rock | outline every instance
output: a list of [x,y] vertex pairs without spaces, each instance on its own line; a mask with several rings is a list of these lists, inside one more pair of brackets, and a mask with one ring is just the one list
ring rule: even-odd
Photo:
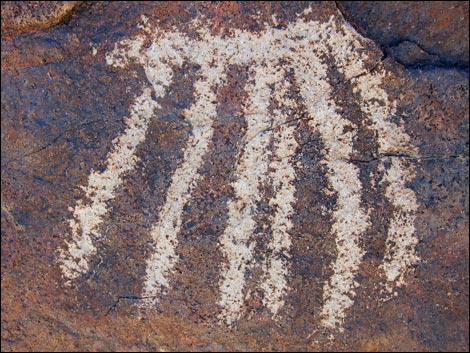
[[1,19],[2,23],[1,28],[2,35],[11,35],[20,32],[44,29],[51,27],[64,20],[71,12],[75,8],[83,2],[81,1],[50,1],[46,2],[40,1],[4,1],[1,5]]
[[[2,351],[41,350],[83,351],[232,350],[468,350],[468,71],[457,58],[454,67],[442,67],[443,55],[429,51],[421,42],[402,42],[393,56],[385,57],[376,42],[360,36],[332,3],[256,2],[86,2],[69,14],[67,22],[31,32],[18,29],[2,39]],[[445,29],[429,27],[437,36]],[[409,68],[419,61],[427,66]]]
[[408,41],[404,41],[399,44],[388,49],[387,52],[398,62],[406,66],[421,65],[434,65],[439,64],[440,60],[439,56],[429,54],[417,45]]
[[[468,35],[469,19],[467,14],[469,10],[468,2],[453,1],[441,2],[414,2],[410,1],[396,2],[366,1],[359,2],[353,1],[339,1],[337,4],[345,16],[364,34],[380,45],[385,52],[397,58],[406,65],[426,64],[457,65],[463,67],[468,67],[469,59],[469,39]],[[408,58],[403,57],[411,46]]]

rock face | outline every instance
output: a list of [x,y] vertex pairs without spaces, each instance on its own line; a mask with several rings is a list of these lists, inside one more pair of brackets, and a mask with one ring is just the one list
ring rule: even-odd
[[2,25],[1,27],[2,35],[11,35],[20,32],[34,31],[51,27],[66,19],[69,14],[78,6],[83,2],[79,1],[50,1],[46,2],[36,1],[3,1],[1,9],[1,15]]
[[[195,350],[212,351],[235,350],[468,350],[468,218],[468,32],[460,30],[462,21],[468,23],[468,5],[453,4],[454,17],[430,4],[437,22],[418,21],[414,37],[404,24],[390,25],[399,41],[373,42],[384,26],[374,13],[401,13],[406,6],[410,19],[420,15],[420,9],[399,3],[311,3],[296,2],[246,3],[110,2],[54,3],[54,9],[70,6],[64,22],[62,13],[31,1],[27,10],[38,15],[13,15],[24,4],[2,2],[2,139],[2,351],[35,350]],[[444,47],[431,41],[448,33],[453,36]],[[367,5],[367,16],[356,16]]]
[[454,65],[462,67],[468,67],[469,61],[469,18],[467,14],[469,10],[469,2],[453,1],[444,2],[440,1],[424,2],[419,3],[411,1],[393,2],[369,1],[340,1],[336,3],[343,14],[364,34],[381,46],[383,50],[402,64],[411,66],[415,65],[430,64],[441,66]]

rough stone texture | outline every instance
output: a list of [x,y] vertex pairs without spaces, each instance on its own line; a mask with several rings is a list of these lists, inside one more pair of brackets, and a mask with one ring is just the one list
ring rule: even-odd
[[[382,87],[397,104],[396,122],[403,125],[418,153],[379,154],[376,137],[358,107],[358,98],[351,83],[333,65],[327,73],[339,111],[359,126],[351,160],[360,170],[360,179],[366,186],[379,179],[381,164],[388,165],[395,159],[414,166],[416,176],[408,186],[415,192],[419,206],[415,222],[420,260],[407,277],[407,285],[396,289],[397,295],[388,301],[383,300],[379,267],[384,256],[386,233],[393,207],[384,196],[385,186],[364,188],[361,200],[373,223],[361,239],[361,246],[367,250],[356,276],[357,286],[353,306],[347,310],[342,332],[318,329],[324,283],[331,276],[336,250],[330,211],[336,208],[336,198],[329,196],[321,136],[302,118],[294,122],[298,146],[295,156],[297,197],[292,233],[290,291],[281,320],[273,321],[254,282],[262,276],[255,267],[247,288],[252,291],[244,306],[244,316],[231,328],[217,322],[220,266],[225,261],[217,243],[227,224],[227,205],[233,194],[234,169],[243,147],[246,119],[240,112],[247,97],[245,86],[249,79],[246,67],[228,67],[226,84],[220,87],[211,153],[203,159],[202,176],[183,212],[178,251],[180,258],[171,279],[171,287],[155,308],[143,311],[138,307],[151,241],[148,235],[163,205],[173,172],[180,165],[191,128],[182,113],[192,104],[197,67],[190,63],[175,71],[173,83],[160,102],[159,118],[151,121],[144,142],[137,147],[137,167],[125,177],[125,186],[118,188],[101,228],[106,236],[98,242],[99,252],[90,265],[90,271],[67,287],[58,263],[58,252],[69,239],[70,210],[83,195],[80,185],[86,185],[91,170],[103,171],[112,140],[123,132],[129,109],[147,77],[139,65],[124,69],[106,65],[105,55],[113,50],[116,42],[139,34],[143,14],[149,23],[167,31],[176,29],[193,36],[190,21],[203,15],[211,33],[229,33],[233,27],[258,32],[269,26],[284,26],[295,21],[310,4],[301,2],[244,3],[196,3],[84,2],[65,23],[31,33],[24,27],[4,27],[10,37],[2,37],[2,245],[1,249],[2,277],[2,351],[40,350],[105,351],[199,350],[204,351],[245,350],[411,350],[469,350],[469,254],[468,139],[469,127],[468,74],[468,31],[468,3],[436,3],[428,4],[433,21],[407,3],[343,4],[352,13],[369,6],[360,22],[373,39],[390,32],[378,44],[402,53],[400,62],[412,65],[423,60],[432,65],[408,69],[390,57],[381,60],[382,52],[372,44],[366,48],[371,61],[365,64],[372,73],[380,63],[389,73]],[[323,23],[331,17],[344,21],[334,2],[313,4],[310,17]],[[256,221],[261,224],[269,218],[270,205],[263,199]],[[255,249],[254,263],[262,263],[269,237]],[[401,21],[390,23],[376,16],[385,12]],[[457,67],[439,67],[443,62]],[[444,45],[439,38],[450,38]],[[274,192],[267,187],[266,197]],[[411,32],[410,18],[416,28]]]
[[378,43],[384,51],[406,65],[438,64],[443,65],[456,65],[468,68],[469,58],[469,15],[469,3],[461,1],[402,1],[398,2],[384,1],[337,1],[338,6],[346,17],[364,34]]
[[68,17],[73,9],[82,3],[82,1],[49,1],[45,2],[41,1],[1,1],[1,29],[2,35],[11,35],[20,32],[31,31],[48,28],[55,25]]

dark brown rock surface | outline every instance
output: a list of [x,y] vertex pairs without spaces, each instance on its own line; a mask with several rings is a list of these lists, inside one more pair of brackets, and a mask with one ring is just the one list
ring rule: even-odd
[[384,1],[337,1],[338,6],[346,17],[363,33],[380,45],[384,51],[406,65],[430,64],[435,65],[453,65],[468,67],[469,61],[469,3],[462,1],[402,1],[398,2]]
[[[314,53],[322,64],[311,84],[301,83],[304,76],[295,73],[303,63],[283,61],[274,65],[286,71],[282,81],[288,88],[282,99],[269,98],[268,114],[288,114],[287,119],[247,137],[252,119],[264,112],[246,109],[255,96],[253,68],[266,72],[269,64],[226,58],[225,77],[215,88],[215,100],[203,98],[196,83],[221,61],[225,54],[213,50],[213,61],[186,60],[180,64],[161,60],[151,67],[139,61],[146,49],[162,45],[164,33],[183,33],[193,47],[207,38],[224,42],[246,33],[280,33],[301,22],[330,30],[326,23],[349,26],[335,3],[273,2],[85,2],[71,12],[66,21],[41,19],[48,25],[38,25],[31,19],[53,10],[39,6],[20,20],[11,18],[11,9],[22,7],[18,2],[2,2],[1,94],[2,218],[1,267],[2,351],[40,351],[273,350],[320,351],[354,350],[469,351],[469,306],[469,179],[468,25],[468,6],[452,2],[452,15],[444,11],[443,2],[430,5],[435,21],[415,21],[414,33],[401,21],[386,26],[376,18],[361,17],[360,25],[374,27],[373,40],[359,39],[360,44],[335,52],[334,34],[320,35],[316,46],[291,49],[300,58]],[[97,249],[83,271],[64,270],[63,254],[71,256],[73,213],[101,193],[89,186],[92,171],[103,174],[110,169],[109,157],[131,124],[128,120],[147,86],[151,104],[159,104],[144,131],[145,136],[125,162],[134,166],[120,175],[122,182],[102,204],[108,208],[90,236]],[[229,326],[225,321],[220,285],[229,256],[221,243],[233,213],[230,204],[241,198],[254,224],[248,243],[255,244],[245,272],[241,315]],[[155,243],[150,235],[167,206],[173,211],[188,189],[192,189],[181,208],[176,248],[177,260],[166,278],[170,284],[158,294],[158,302],[143,308],[146,267]],[[276,212],[291,203],[292,211],[281,227],[289,228],[290,250],[276,257],[289,264],[284,304],[276,315],[268,308],[268,291],[261,288],[267,259],[276,251],[273,244]],[[353,258],[356,244],[364,252],[357,264],[350,265],[354,282],[342,277],[347,290],[337,295],[350,304],[343,307],[344,317],[334,329],[325,324],[326,288],[335,271],[333,264],[341,258],[340,248],[353,237],[359,214],[370,219],[344,259]],[[197,99],[202,99],[204,115],[214,105],[213,134],[197,169],[198,176],[170,202],[166,201],[173,185],[191,173],[190,168],[176,174],[186,164],[186,154],[199,149],[195,124],[188,116]],[[394,284],[388,294],[384,266],[388,256],[398,256],[386,234],[403,217],[402,230],[416,242],[402,249],[416,252],[403,271],[403,285]],[[255,172],[267,157],[269,166],[256,177],[268,176],[252,193],[262,195],[249,206],[253,196],[237,189],[243,157],[258,140],[256,163],[249,165]],[[396,17],[410,7],[400,3],[352,5],[347,2],[339,8],[357,14],[363,6],[369,6],[369,16],[394,6]],[[289,130],[296,146],[292,154],[276,155],[276,137]],[[169,64],[174,75],[161,96],[151,75]],[[364,61],[360,72],[353,72],[355,63],[345,68],[339,58],[350,49]],[[134,38],[145,38],[136,58],[131,52],[112,52]],[[289,189],[275,184],[276,171],[288,170]],[[367,111],[366,92],[375,92],[368,102],[375,110],[394,112],[385,118]],[[317,82],[325,84],[314,98],[314,114],[306,98]],[[274,201],[281,191],[294,190],[295,200]],[[115,61],[128,54],[127,66],[110,65],[110,52]],[[264,87],[274,95],[283,84],[275,80]],[[199,59],[180,45],[174,41],[175,52]],[[334,178],[343,171],[336,164],[345,165],[353,177]],[[377,41],[381,30],[393,32],[395,37]],[[352,150],[332,154],[335,143]],[[328,89],[331,99],[324,105],[319,97]],[[356,178],[361,187],[355,191],[346,190]],[[159,41],[149,34],[155,27],[162,33]],[[384,45],[396,54],[383,57]],[[346,230],[337,230],[342,220],[348,221]],[[393,134],[409,137],[407,145]],[[404,175],[393,180],[392,169]],[[447,47],[438,41],[448,36]],[[233,232],[244,228],[241,220]],[[158,71],[157,83],[166,72]],[[260,137],[270,136],[265,146]],[[353,202],[360,200],[360,213]],[[384,141],[397,142],[387,148]],[[361,83],[370,90],[360,91]]]

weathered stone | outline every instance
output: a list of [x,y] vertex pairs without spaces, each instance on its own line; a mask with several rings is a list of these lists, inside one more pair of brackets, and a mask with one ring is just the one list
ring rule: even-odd
[[[404,43],[398,47],[402,63],[428,62],[426,68],[408,69],[383,54],[375,42],[356,36],[333,3],[273,2],[193,2],[84,2],[67,21],[47,29],[2,38],[2,351],[37,350],[103,351],[208,350],[468,350],[468,205],[468,69],[432,67],[442,55]],[[254,243],[253,251],[239,265],[244,280],[242,304],[234,315],[222,300],[228,263],[242,257],[230,257],[230,233],[240,235],[232,245],[241,252]],[[281,297],[266,288],[269,259],[276,259],[285,273],[276,276]],[[157,279],[169,285],[148,287],[149,261],[156,252]],[[290,244],[277,247],[274,236],[289,236]],[[449,21],[448,27],[426,27],[437,36],[455,24]],[[177,245],[168,258],[158,244]],[[155,234],[164,227],[172,243]],[[399,237],[395,244],[387,238],[394,228]],[[339,311],[326,307],[340,297]],[[167,73],[172,72],[167,88],[162,86]],[[314,37],[314,45],[304,39],[309,35]],[[387,281],[396,272],[400,280]],[[88,253],[84,243],[97,249]],[[237,225],[236,212],[244,216]],[[89,218],[79,218],[84,209]]]
[[2,35],[11,35],[19,32],[30,31],[48,28],[64,20],[76,6],[80,5],[83,1],[2,1],[1,6],[1,29]]
[[397,61],[401,63],[406,66],[421,65],[434,65],[439,64],[440,60],[439,56],[435,55],[431,55],[422,49],[416,44],[405,40],[397,45],[387,49],[387,53],[391,56]]
[[409,66],[423,64],[456,65],[468,68],[469,58],[469,19],[468,15],[470,3],[461,1],[431,1],[427,2],[403,1],[398,2],[382,1],[337,1],[338,6],[346,17],[363,33],[378,43],[387,54],[397,58],[403,63]]

